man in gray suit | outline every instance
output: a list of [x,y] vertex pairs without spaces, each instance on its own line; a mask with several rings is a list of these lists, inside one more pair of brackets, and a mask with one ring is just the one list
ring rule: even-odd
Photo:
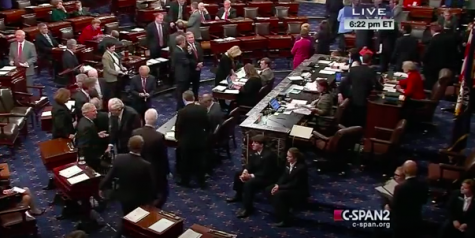
[[102,62],[104,70],[103,73],[103,77],[107,83],[108,87],[108,91],[110,94],[110,98],[120,97],[120,92],[121,88],[119,86],[118,80],[118,76],[125,74],[126,68],[122,64],[120,58],[115,51],[116,44],[112,43],[106,43],[106,50],[102,58]]
[[271,60],[268,58],[266,57],[262,59],[259,61],[261,70],[260,75],[262,83],[263,86],[267,85],[274,77],[274,73],[270,68]]
[[[35,73],[34,69],[34,65],[37,60],[37,55],[35,45],[31,42],[25,40],[25,32],[21,30],[17,30],[15,33],[15,41],[10,44],[9,57],[10,65],[20,67],[26,67],[26,86],[33,86],[33,77]],[[32,93],[32,88],[27,88],[28,92]]]
[[200,29],[201,25],[201,17],[200,13],[198,9],[198,3],[196,2],[192,2],[191,5],[190,4],[192,14],[190,16],[188,22],[186,22],[187,30],[188,31],[193,33],[196,40],[201,40],[201,33]]

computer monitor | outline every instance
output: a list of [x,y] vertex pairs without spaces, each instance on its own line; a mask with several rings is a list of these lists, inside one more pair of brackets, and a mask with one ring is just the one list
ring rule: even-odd
[[276,98],[273,98],[269,103],[270,107],[274,110],[279,110],[280,106],[281,106],[279,102]]

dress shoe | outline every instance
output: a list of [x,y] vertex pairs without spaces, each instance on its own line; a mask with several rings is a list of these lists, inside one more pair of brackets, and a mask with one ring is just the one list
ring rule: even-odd
[[233,196],[235,197],[228,198],[227,197],[226,202],[231,203],[237,202],[241,201],[241,198],[237,196]]
[[284,222],[281,222],[273,224],[274,227],[287,227],[290,225],[288,223]]
[[245,218],[247,217],[252,213],[248,210],[244,210],[246,209],[239,211],[237,215],[238,218]]

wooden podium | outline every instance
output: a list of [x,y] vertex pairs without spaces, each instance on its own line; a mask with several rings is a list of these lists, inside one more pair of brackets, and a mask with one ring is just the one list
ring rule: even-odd
[[195,224],[193,224],[190,229],[202,235],[201,238],[237,238],[237,236],[236,234],[232,234],[225,232],[212,229],[209,228],[201,225]]
[[[57,187],[61,192],[62,195],[73,201],[82,201],[89,205],[89,198],[92,196],[97,196],[99,189],[99,184],[102,176],[90,168],[85,164],[81,165],[76,162],[74,162],[54,168],[53,171],[54,182]],[[83,171],[71,177],[78,176],[84,174],[88,177],[88,179],[75,184],[71,184],[68,179],[60,175],[60,171],[61,171],[75,165],[76,165]]]
[[[172,213],[162,211],[155,207],[147,206],[142,206],[141,208],[149,213],[149,214],[137,222],[135,223],[123,217],[123,233],[126,237],[139,238],[176,238],[183,233],[183,219],[179,217]],[[162,219],[166,219],[174,223],[162,232],[157,232],[149,228],[149,227],[157,222]]]
[[52,171],[54,168],[75,162],[77,159],[77,151],[74,147],[71,139],[57,138],[59,139],[54,139],[42,142],[39,143],[40,152],[41,158],[45,167],[48,171]]
[[[10,88],[12,91],[17,92],[27,92],[26,77],[25,73],[26,71],[24,67],[15,67],[15,68],[9,71],[5,74],[1,74],[0,77],[0,84],[4,87]],[[30,66],[33,67],[35,66]]]

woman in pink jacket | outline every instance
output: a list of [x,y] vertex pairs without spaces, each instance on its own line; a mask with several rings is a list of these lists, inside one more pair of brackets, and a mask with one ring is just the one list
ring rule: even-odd
[[291,52],[294,56],[293,61],[293,69],[297,68],[303,61],[311,57],[312,48],[313,46],[312,42],[308,39],[309,34],[309,30],[304,28],[303,30],[302,28],[300,35],[302,37],[295,42]]

